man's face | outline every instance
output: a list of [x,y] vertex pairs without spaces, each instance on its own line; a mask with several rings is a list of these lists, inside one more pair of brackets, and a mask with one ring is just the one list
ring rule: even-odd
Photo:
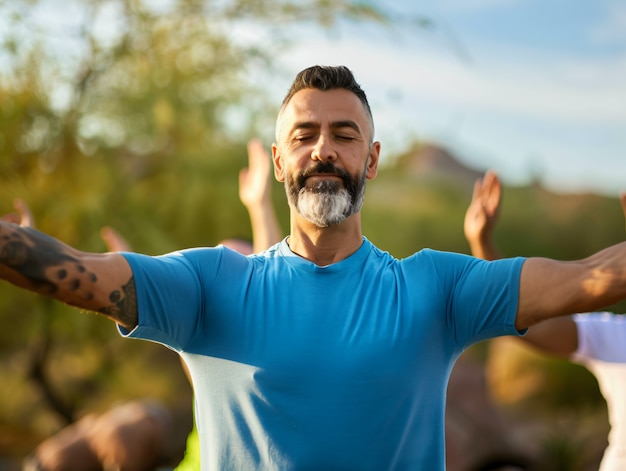
[[289,204],[305,219],[319,227],[325,227],[340,223],[360,210],[363,200],[366,178],[375,178],[380,147],[378,142],[372,143],[372,126],[368,115],[358,97],[349,91],[341,89],[328,91],[305,89],[296,93],[280,115],[277,124],[277,143],[272,147],[276,179],[284,181]]

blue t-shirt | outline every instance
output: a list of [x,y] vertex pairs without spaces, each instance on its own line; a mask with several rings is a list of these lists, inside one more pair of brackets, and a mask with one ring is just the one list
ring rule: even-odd
[[261,254],[246,257],[224,247],[191,249],[157,257],[125,253],[135,279],[139,316],[138,326],[127,335],[159,342],[179,352],[188,365],[193,381],[203,470],[445,470],[444,429],[445,394],[450,371],[461,352],[473,343],[495,336],[517,334],[515,326],[522,258],[487,262],[461,254],[424,250],[399,261],[365,240],[358,251],[338,263],[321,267],[291,252],[285,240]]

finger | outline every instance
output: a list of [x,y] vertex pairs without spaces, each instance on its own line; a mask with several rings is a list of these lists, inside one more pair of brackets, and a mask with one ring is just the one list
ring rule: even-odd
[[249,173],[249,169],[250,168],[246,167],[239,170],[239,186],[240,190],[245,187],[248,180]]
[[482,177],[477,179],[476,179],[474,183],[472,197],[472,202],[476,201],[478,200],[481,193],[482,185],[482,181],[483,181]]
[[485,192],[484,203],[486,211],[492,216],[498,212],[501,200],[502,190],[501,183],[496,173],[490,170],[486,173],[484,186],[485,188]]
[[620,194],[620,201],[624,215],[624,216],[626,220],[626,192],[624,192]]
[[35,228],[34,218],[27,204],[20,198],[15,198],[13,204],[14,208],[17,210],[21,217],[20,222],[21,226]]
[[263,163],[268,157],[263,147],[262,142],[258,139],[253,139],[248,142],[247,148],[249,160],[249,165],[251,168]]

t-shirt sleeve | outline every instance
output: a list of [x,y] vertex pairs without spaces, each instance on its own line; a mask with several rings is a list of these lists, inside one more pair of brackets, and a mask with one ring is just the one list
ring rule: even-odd
[[573,316],[578,332],[578,347],[576,351],[572,356],[573,360],[583,362],[588,359],[598,360],[606,362],[621,363],[626,362],[626,316],[607,312],[594,312],[596,313],[578,314]]
[[443,293],[446,299],[448,325],[458,345],[463,349],[479,341],[498,336],[522,334],[526,331],[519,331],[514,327],[518,306],[521,269],[525,259],[521,257],[488,261],[457,253],[432,251],[435,269],[442,285]]
[[216,267],[220,260],[220,249],[188,250],[155,257],[132,253],[123,253],[131,267],[135,283],[138,311],[138,326],[130,332],[120,326],[119,330],[122,335],[134,338],[141,338],[161,343],[177,351],[181,350],[192,338],[198,327],[198,323],[202,322],[201,312],[203,301],[203,286],[212,281],[208,279],[215,270],[198,271],[198,266]]

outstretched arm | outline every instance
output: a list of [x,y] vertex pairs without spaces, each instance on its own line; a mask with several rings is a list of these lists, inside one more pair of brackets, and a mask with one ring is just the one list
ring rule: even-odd
[[98,254],[79,251],[39,231],[27,226],[32,223],[32,218],[25,205],[16,200],[16,209],[21,213],[20,224],[9,222],[14,216],[4,216],[0,222],[0,278],[22,288],[50,297],[79,308],[103,314],[130,330],[137,325],[137,308],[134,281],[130,267],[124,257],[118,254]]
[[[490,260],[499,259],[500,255],[493,244],[492,235],[499,212],[501,200],[501,186],[496,173],[487,172],[484,178],[476,182],[472,199],[467,211],[464,223],[464,232],[474,256]],[[567,263],[551,261],[544,259],[531,259],[527,261],[523,271],[522,287],[525,293],[540,293],[538,294],[521,294],[519,310],[517,319],[519,328],[530,326],[530,322],[536,322],[535,316],[524,317],[533,310],[537,312],[536,317],[543,318],[547,313],[550,317],[555,314],[549,304],[550,299],[573,300],[570,288],[565,288],[561,295],[548,295],[548,284],[542,286],[545,280],[550,281],[550,272],[553,267],[557,272],[561,269],[575,268],[578,262],[583,270],[586,264],[593,275],[592,267],[600,262],[602,256],[596,255],[584,261],[572,262],[568,268]],[[570,316],[549,318],[532,326],[522,340],[546,352],[563,356],[570,356],[578,347],[577,327]],[[592,276],[583,282],[580,292],[584,297],[586,292],[593,297],[593,291],[588,288],[601,282]],[[562,306],[569,313],[586,311],[583,306],[570,302],[568,307]],[[626,216],[626,192],[620,198],[623,211]],[[594,310],[604,306],[594,301]],[[546,294],[549,299],[541,300],[542,294]],[[600,272],[594,273],[602,278]],[[542,266],[547,268],[544,273]],[[545,306],[547,312],[542,312]]]
[[[626,297],[626,241],[602,250],[591,256],[578,261],[562,262],[544,258],[530,258],[524,264],[521,275],[520,296],[516,324],[517,328],[525,328],[542,320],[562,315],[580,312],[590,312],[602,309]],[[626,216],[626,194],[622,194],[619,201]]]
[[253,238],[253,252],[258,253],[281,240],[281,233],[271,199],[271,161],[269,155],[264,149],[261,141],[254,139],[248,142],[248,153],[249,163],[248,167],[241,170],[239,176],[239,195],[240,199],[248,211],[251,223]]
[[538,323],[529,328],[525,336],[515,337],[528,344],[546,353],[566,358],[568,358],[578,349],[578,328],[572,316],[568,315],[549,319]]
[[605,249],[583,260],[565,262],[544,258],[528,258],[521,271],[520,294],[516,323],[517,329],[523,329],[543,320],[568,314],[597,311],[626,298],[626,241]]

